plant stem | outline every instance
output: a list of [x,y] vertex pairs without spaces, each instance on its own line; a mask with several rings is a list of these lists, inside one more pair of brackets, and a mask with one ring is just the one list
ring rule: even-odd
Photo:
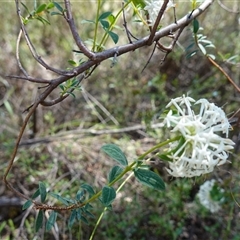
[[94,38],[92,51],[94,52],[96,47],[97,35],[98,26],[99,14],[100,10],[101,0],[98,0],[97,13],[95,21],[94,37]]

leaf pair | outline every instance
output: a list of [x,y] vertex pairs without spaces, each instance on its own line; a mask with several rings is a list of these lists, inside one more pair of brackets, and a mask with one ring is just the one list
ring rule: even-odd
[[[147,186],[153,188],[157,190],[164,190],[165,186],[163,181],[158,174],[155,173],[147,169],[137,168],[134,170],[134,174],[138,181]],[[119,147],[113,144],[106,144],[108,145],[104,145],[101,149],[103,151],[109,156],[116,161],[121,165],[125,167],[128,166],[128,162],[126,157],[125,155]],[[118,175],[122,173],[123,169],[122,168],[118,166],[114,166],[110,172],[109,175],[108,179],[109,183],[113,181]],[[111,196],[113,198],[115,190],[109,189],[108,188],[103,191],[106,191],[106,199],[109,199],[108,198],[112,201]],[[107,197],[107,193],[110,197]]]

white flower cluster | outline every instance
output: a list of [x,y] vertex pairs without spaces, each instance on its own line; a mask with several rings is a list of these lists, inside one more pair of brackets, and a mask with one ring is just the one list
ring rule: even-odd
[[[221,204],[224,200],[223,196],[219,201],[214,200],[211,196],[211,192],[214,186],[216,181],[214,180],[209,180],[211,181],[206,181],[202,186],[201,184],[200,189],[197,195],[201,204],[211,212],[213,213],[219,211],[221,208]],[[222,189],[218,189],[219,192],[223,193],[225,191]]]
[[[210,103],[205,99],[201,99],[196,102],[193,98],[183,96],[171,100],[169,104],[165,107],[170,109],[162,124],[168,128],[172,128],[171,132],[174,132],[176,136],[179,136],[180,140],[170,143],[170,149],[167,156],[172,160],[169,163],[169,169],[166,170],[174,177],[190,177],[199,176],[213,171],[215,167],[224,164],[228,157],[228,151],[234,148],[234,141],[219,135],[223,134],[227,137],[231,126],[223,110],[212,103]],[[198,106],[198,111],[196,115],[192,109]]]
[[[145,1],[146,5],[144,9],[145,10],[148,12],[149,16],[149,25],[153,25],[154,24],[156,20],[160,10],[164,2],[164,0],[147,0]],[[168,10],[170,8],[175,6],[171,0],[168,3],[166,10]]]

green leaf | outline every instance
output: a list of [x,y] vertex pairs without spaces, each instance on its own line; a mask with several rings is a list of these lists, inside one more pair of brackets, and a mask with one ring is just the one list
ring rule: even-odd
[[46,9],[49,9],[47,10],[54,8],[54,6],[55,6],[53,2],[49,2],[46,7]]
[[26,210],[28,208],[32,205],[32,201],[31,200],[27,200],[24,204],[22,208],[22,210]]
[[87,215],[92,218],[96,218],[95,217],[91,212],[87,210],[86,212],[85,210],[86,215]]
[[194,19],[193,22],[193,31],[195,35],[198,31],[199,29],[199,23],[197,19]]
[[109,22],[105,20],[100,20],[100,22],[104,29],[108,29],[109,27]]
[[93,206],[91,204],[87,203],[83,209],[83,210],[87,211],[89,209],[93,209]]
[[38,14],[42,12],[46,9],[47,5],[47,4],[44,3],[42,4],[36,9],[35,13]]
[[3,103],[6,109],[11,116],[13,116],[13,109],[10,103],[8,103],[10,102],[6,100],[4,101],[3,102]]
[[64,11],[60,4],[56,2],[53,2],[54,6],[61,12],[63,12]]
[[90,197],[94,195],[95,193],[94,189],[89,185],[88,184],[85,184],[81,185],[81,188],[85,189],[88,193],[89,193]]
[[144,1],[145,0],[131,0],[131,3],[132,1],[134,5],[137,6],[141,6],[142,10],[146,5]]
[[94,23],[95,25],[95,21],[91,20],[87,20],[85,19],[80,22],[82,23]]
[[77,213],[77,212],[76,209],[72,210],[70,217],[68,221],[68,228],[70,228],[71,229],[76,219]]
[[190,50],[194,45],[195,47],[195,42],[194,42],[190,44],[189,45],[186,49],[186,51]]
[[34,193],[32,196],[32,200],[33,199],[37,198],[40,194],[40,192],[39,187]]
[[138,181],[145,185],[155,189],[158,190],[165,190],[165,185],[163,181],[158,174],[155,173],[149,170],[141,169],[136,169],[135,171],[134,169],[134,174]]
[[108,178],[108,182],[111,183],[116,177],[122,173],[123,169],[119,166],[114,166],[109,173]]
[[76,217],[78,221],[80,221],[82,216],[81,211],[81,209],[79,208],[77,209],[76,210]]
[[50,25],[50,22],[46,19],[40,16],[39,15],[36,19],[43,23],[43,24],[47,24]]
[[53,211],[52,211],[50,215],[48,221],[47,219],[46,228],[47,231],[51,230],[51,229],[54,225],[56,221],[57,217],[57,212]]
[[39,212],[36,219],[35,226],[35,231],[38,232],[41,227],[42,227],[44,214],[43,215],[43,210],[39,210]]
[[119,40],[119,36],[115,33],[111,31],[108,31],[109,36],[110,36],[115,44],[117,44],[118,40]]
[[195,55],[198,51],[199,50],[195,50],[191,52],[186,55],[187,60],[189,58],[190,58]]
[[198,45],[201,51],[205,56],[207,52],[206,51],[205,47],[201,44],[199,43]]
[[28,13],[30,16],[31,14],[29,10],[25,4],[21,2],[22,5]]
[[206,55],[214,60],[216,59],[215,55],[211,54],[208,54]]
[[76,200],[79,201],[84,201],[84,196],[85,194],[83,190],[78,190],[78,191],[76,195]]
[[52,16],[57,15],[61,15],[62,17],[62,14],[58,12],[51,12],[50,15]]
[[110,24],[113,24],[116,18],[113,14],[112,14],[108,16],[108,21],[109,19]]
[[106,19],[108,16],[112,14],[112,12],[106,12],[102,14],[101,14],[98,19],[98,21],[103,20],[101,19]]
[[45,184],[43,182],[39,182],[39,186],[40,194],[41,201],[43,204],[46,199],[47,193],[47,192]]
[[73,66],[76,67],[77,65],[77,63],[73,60],[69,59],[71,60],[68,60],[68,63]]
[[173,160],[167,156],[168,153],[164,154],[159,154],[157,155],[160,159],[164,161],[170,162]]
[[111,204],[116,197],[116,193],[114,189],[114,188],[108,186],[104,186],[102,190],[101,200],[105,207],[106,206],[107,206]]
[[119,147],[113,144],[107,144],[103,146],[102,146],[101,150],[107,154],[109,156],[115,160],[120,164],[124,166],[127,166],[128,164],[127,160],[125,155]]
[[86,224],[88,225],[89,224],[87,220],[84,216],[81,216],[81,221],[82,221]]
[[74,201],[73,200],[63,197],[55,193],[51,192],[49,192],[49,195],[53,197],[62,203],[67,206],[70,204],[68,203],[72,203],[73,205]]

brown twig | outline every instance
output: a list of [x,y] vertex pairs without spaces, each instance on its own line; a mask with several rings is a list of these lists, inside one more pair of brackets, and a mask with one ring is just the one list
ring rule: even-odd
[[[35,60],[41,65],[48,70],[49,70],[56,73],[60,75],[69,75],[69,72],[67,71],[63,71],[52,67],[45,62],[38,54],[34,46],[31,41],[24,24],[21,17],[21,12],[19,6],[19,0],[15,0],[16,4],[17,12],[17,14],[19,18],[21,26],[21,30],[20,32],[21,34],[18,34],[21,36],[22,32],[23,32],[26,42],[31,53]],[[21,69],[26,77],[30,76],[24,71],[23,67],[19,68]],[[20,42],[20,37],[19,40]]]
[[73,39],[74,37],[75,42],[79,48],[80,51],[86,56],[90,59],[94,59],[95,54],[88,49],[83,43],[83,42],[80,37],[77,30],[72,14],[71,8],[69,0],[64,0],[66,9],[66,20],[72,33]]
[[236,89],[239,93],[240,91],[240,89],[237,85],[232,79],[226,72],[223,68],[222,68],[210,57],[206,55],[207,59],[216,67],[221,71],[221,72],[227,79]]
[[29,76],[25,77],[21,76],[9,75],[5,76],[8,78],[12,78],[26,80],[30,82],[41,83],[46,83],[44,84],[51,83],[51,80],[49,80],[38,78],[33,78]]
[[[81,207],[84,205],[82,204],[76,204],[66,207],[58,207],[45,205],[34,201],[13,187],[7,178],[12,167],[24,132],[28,122],[34,112],[40,104],[48,104],[49,102],[45,100],[51,93],[60,84],[74,77],[84,73],[94,66],[96,66],[105,60],[115,56],[119,56],[126,53],[140,48],[144,46],[150,45],[154,42],[158,42],[163,37],[168,36],[171,31],[171,33],[183,28],[195,18],[203,13],[211,4],[215,0],[205,0],[201,6],[193,12],[191,18],[187,16],[183,17],[175,23],[173,23],[168,26],[157,31],[157,27],[168,2],[168,0],[165,0],[162,8],[154,25],[153,30],[150,35],[129,44],[119,46],[97,53],[90,52],[83,43],[77,32],[71,12],[69,0],[64,0],[66,8],[67,15],[63,14],[67,21],[72,32],[72,34],[81,52],[83,52],[89,59],[88,61],[73,69],[65,71],[53,68],[44,62],[37,53],[29,37],[26,29],[22,21],[19,6],[19,1],[15,0],[16,3],[17,13],[20,20],[21,26],[25,39],[32,54],[35,60],[41,64],[41,65],[50,70],[62,76],[48,81],[48,85],[44,91],[37,97],[33,105],[28,108],[28,112],[20,129],[15,145],[14,149],[3,178],[5,185],[18,196],[31,201],[35,204],[35,208],[47,210],[47,209],[58,210],[68,210]],[[66,96],[55,99],[52,103],[57,103],[65,99]],[[26,80],[31,79],[32,82],[34,79],[29,77],[27,73],[23,71],[26,76]],[[35,81],[38,82],[36,77]]]
[[151,33],[148,39],[147,44],[150,45],[153,43],[155,34],[159,25],[159,21],[160,22],[163,15],[167,7],[167,5],[169,1],[170,0],[164,0],[164,2],[159,12],[156,20],[151,30]]

